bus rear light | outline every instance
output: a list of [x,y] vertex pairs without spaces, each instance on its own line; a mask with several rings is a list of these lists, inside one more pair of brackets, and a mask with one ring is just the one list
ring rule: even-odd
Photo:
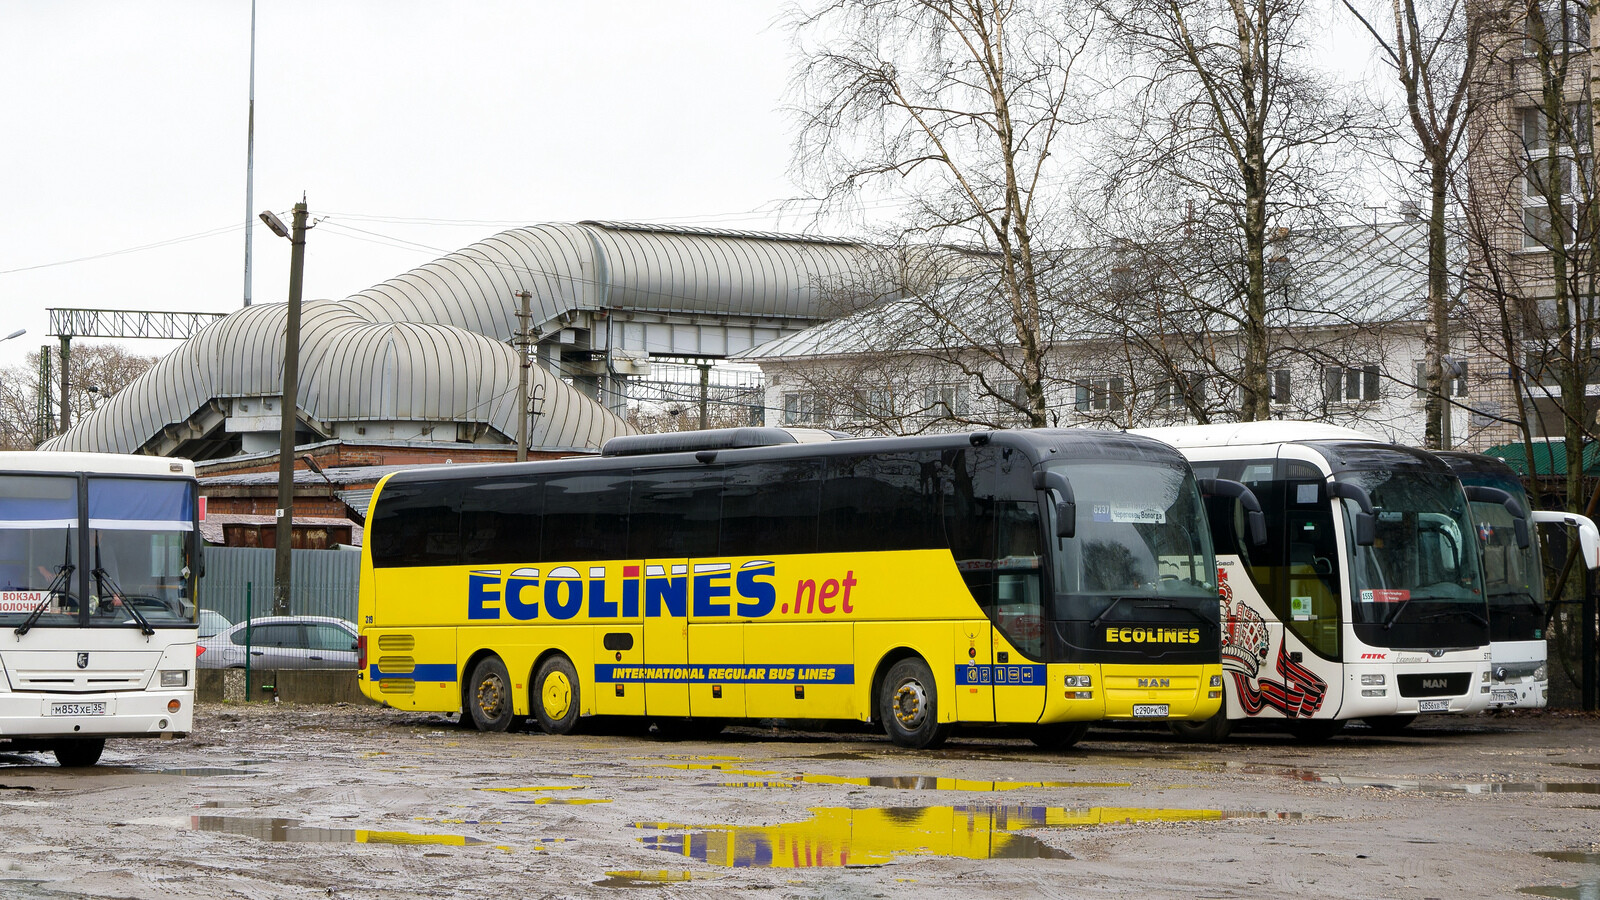
[[162,688],[177,687],[186,687],[188,684],[188,674],[186,670],[164,670],[160,672],[160,684]]
[[364,634],[360,634],[357,640],[358,657],[357,666],[358,670],[365,670],[367,667],[367,636]]
[[169,713],[177,713],[181,707],[181,701],[175,698],[175,699],[170,700],[167,706]]

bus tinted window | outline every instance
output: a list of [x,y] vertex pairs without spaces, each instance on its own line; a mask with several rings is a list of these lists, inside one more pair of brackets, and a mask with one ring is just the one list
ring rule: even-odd
[[637,472],[634,477],[629,518],[628,557],[638,559],[703,557],[717,554],[722,474],[719,470],[698,468]]
[[573,562],[624,558],[627,536],[630,471],[617,471],[580,475],[569,475],[552,478],[546,483],[544,528],[541,540],[541,560],[551,562]]
[[724,473],[720,554],[727,556],[780,555],[816,552],[817,543],[819,498],[822,466],[819,460],[796,460],[734,465],[727,467]]
[[951,472],[942,511],[946,536],[954,561],[975,601],[987,611],[993,604],[994,561],[996,548],[995,515],[993,492],[995,452],[965,447],[956,451],[946,451],[944,459]]
[[371,524],[373,565],[379,567],[457,565],[461,557],[460,522],[460,504],[461,488],[459,482],[407,482],[385,487],[381,492]]
[[940,464],[938,452],[839,457],[828,460],[828,474],[823,486],[818,544],[819,552],[858,552],[938,548],[945,547],[941,524],[941,484],[948,480],[948,471]]
[[469,565],[535,562],[539,560],[544,488],[542,481],[526,478],[505,478],[471,485],[462,493],[461,506],[462,563]]

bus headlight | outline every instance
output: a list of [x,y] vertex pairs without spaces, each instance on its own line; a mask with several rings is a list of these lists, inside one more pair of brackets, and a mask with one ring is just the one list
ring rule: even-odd
[[1363,674],[1360,679],[1360,683],[1365,686],[1371,685],[1372,686],[1384,685],[1386,682],[1386,675],[1381,674]]
[[1363,689],[1360,694],[1364,697],[1381,697],[1386,696],[1386,689]]
[[1533,675],[1533,680],[1539,682],[1546,681],[1548,677],[1548,673],[1547,664],[1540,664],[1534,672]]
[[1210,687],[1215,688],[1221,687],[1222,683],[1222,677],[1220,674],[1211,676],[1210,681]]
[[1064,681],[1065,687],[1076,687],[1087,688],[1092,686],[1092,679],[1090,675],[1066,675]]
[[174,687],[187,687],[187,670],[162,670],[160,673],[160,685],[165,688]]

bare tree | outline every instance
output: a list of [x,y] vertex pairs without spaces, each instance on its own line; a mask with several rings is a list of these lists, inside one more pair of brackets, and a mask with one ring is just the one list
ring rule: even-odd
[[1232,293],[1214,312],[1235,319],[1240,337],[1239,367],[1214,373],[1237,384],[1240,398],[1237,415],[1245,421],[1269,418],[1273,237],[1297,230],[1326,227],[1338,205],[1338,188],[1351,156],[1334,153],[1370,128],[1360,103],[1340,97],[1329,80],[1307,61],[1304,0],[1095,0],[1118,46],[1131,52],[1124,90],[1107,92],[1118,127],[1109,139],[1103,175],[1109,201],[1135,205],[1147,221],[1163,223],[1164,233],[1146,235],[1149,243],[1205,245],[1214,253],[1210,265]]
[[903,199],[906,208],[887,243],[898,245],[954,243],[980,248],[993,277],[972,297],[1001,308],[1005,334],[994,342],[962,342],[957,346],[988,348],[979,390],[1006,405],[1021,406],[1027,425],[1048,425],[1042,285],[1050,241],[1047,204],[1067,153],[1059,145],[1074,116],[1074,68],[1092,31],[1092,18],[1072,3],[1043,0],[828,0],[789,13],[800,59],[792,87],[798,124],[793,166],[803,182],[816,186],[824,210],[835,211],[884,197]]
[[1449,257],[1447,251],[1447,219],[1452,180],[1457,174],[1471,109],[1469,88],[1477,80],[1483,31],[1493,20],[1486,16],[1470,14],[1465,0],[1391,0],[1391,26],[1381,27],[1351,0],[1341,0],[1348,11],[1361,23],[1398,79],[1404,94],[1410,142],[1422,159],[1418,173],[1427,197],[1427,255],[1429,328],[1426,343],[1425,444],[1433,449],[1450,447],[1450,406],[1445,357],[1450,351],[1449,325],[1451,302]]
[[[68,396],[74,411],[81,415],[140,376],[157,361],[157,357],[138,355],[119,344],[82,344],[72,349]],[[29,354],[23,365],[9,367],[0,373],[0,438],[10,449],[30,449],[36,443],[35,425],[39,408],[39,350]],[[57,409],[59,382],[53,379],[45,388],[53,409]]]

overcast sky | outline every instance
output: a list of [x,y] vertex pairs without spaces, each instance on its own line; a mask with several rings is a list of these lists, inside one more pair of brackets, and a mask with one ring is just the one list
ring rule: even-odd
[[[592,218],[798,231],[809,222],[774,214],[778,202],[800,193],[787,176],[791,129],[781,110],[790,65],[789,36],[775,23],[781,0],[611,0],[573,3],[550,0],[259,0],[257,25],[254,210],[288,211],[304,192],[319,227],[308,238],[305,290],[307,299],[343,297],[517,224]],[[27,336],[0,343],[0,367],[12,365],[50,339],[46,307],[228,311],[242,306],[250,0],[56,2],[0,0],[0,336],[25,327]],[[260,304],[286,299],[290,244],[256,224],[252,296]],[[1359,39],[1326,51],[1341,63],[1369,52]],[[140,342],[134,350],[167,353],[173,342]]]
[[[287,212],[304,192],[314,218],[327,217],[308,237],[305,298],[340,298],[508,227],[547,221],[611,219],[752,228],[798,229],[802,223],[770,214],[774,203],[797,193],[786,175],[790,132],[780,109],[788,73],[788,40],[776,21],[777,1],[641,2],[260,0],[257,15],[254,209]],[[0,344],[0,366],[13,365],[49,339],[46,307],[228,311],[242,306],[250,0],[69,2],[0,1],[0,336],[25,327],[28,335]],[[254,233],[254,301],[281,302],[286,296],[290,245],[258,223]],[[135,348],[156,355],[172,348],[170,341]],[[103,255],[199,235],[163,247]]]

